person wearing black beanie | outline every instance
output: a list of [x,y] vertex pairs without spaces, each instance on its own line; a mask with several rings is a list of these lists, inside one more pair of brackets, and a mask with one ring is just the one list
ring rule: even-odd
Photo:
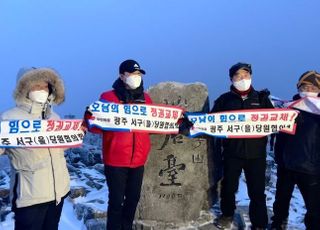
[[[215,220],[215,225],[220,228],[230,228],[233,220],[234,212],[236,208],[235,201],[235,194],[238,189],[240,175],[243,169],[246,178],[248,193],[250,199],[249,214],[250,220],[252,224],[252,229],[267,229],[268,220],[266,204],[265,187],[266,153],[267,137],[261,138],[238,138],[218,139],[217,143],[222,146],[214,146],[214,151],[220,151],[223,159],[222,163],[223,173],[223,178],[221,184],[221,207],[222,215]],[[230,91],[223,94],[216,100],[211,111],[212,113],[217,112],[236,110],[242,110],[266,108],[274,108],[270,100],[268,91],[256,91],[252,85],[252,69],[250,64],[240,62],[232,66],[229,70],[229,75],[231,82]]]

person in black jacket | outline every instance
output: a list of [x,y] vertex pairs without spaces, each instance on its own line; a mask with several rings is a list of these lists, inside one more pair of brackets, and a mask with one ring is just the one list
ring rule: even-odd
[[[236,209],[235,202],[235,194],[238,190],[239,180],[242,170],[244,170],[247,184],[248,194],[250,199],[249,214],[252,225],[252,229],[266,229],[268,222],[265,193],[264,194],[265,186],[266,154],[267,136],[260,138],[253,138],[247,139],[243,138],[229,139],[222,139],[222,145],[223,149],[222,153],[223,161],[223,178],[221,184],[221,207],[222,215],[216,221],[216,227],[226,228],[230,227],[233,219],[234,211]],[[229,92],[223,94],[216,100],[211,112],[217,112],[235,110],[242,110],[266,108],[274,108],[269,98],[269,92],[266,90],[260,92],[255,90],[251,83],[251,78],[252,70],[250,64],[242,63],[238,63],[230,67],[229,74],[232,84]]]
[[[277,180],[275,201],[273,205],[274,216],[272,218],[273,221],[271,225],[272,229],[283,229],[283,226],[289,214],[289,210],[290,200],[296,183],[303,197],[307,211],[304,220],[307,229],[320,229],[320,115],[300,110],[300,112],[296,120],[297,126],[295,135],[280,133],[277,135],[275,147],[275,160],[278,165],[277,172]],[[295,95],[292,99],[297,100],[305,96],[320,97],[320,74],[314,71],[308,71],[301,76],[297,85],[299,94]]]

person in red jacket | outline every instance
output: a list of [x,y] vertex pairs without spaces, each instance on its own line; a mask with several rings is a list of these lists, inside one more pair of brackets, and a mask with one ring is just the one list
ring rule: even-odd
[[[109,196],[107,216],[107,230],[132,229],[133,222],[137,205],[140,198],[141,187],[143,178],[144,169],[144,165],[146,161],[151,147],[148,133],[103,131],[93,128],[88,131],[102,133],[102,143],[103,161],[105,165],[105,174],[109,191]],[[100,97],[100,101],[106,101],[115,103],[128,104],[132,103],[137,104],[141,103],[148,104],[152,103],[150,96],[144,92],[142,76],[146,73],[135,60],[126,60],[119,65],[119,78],[113,84],[113,90],[103,92]]]

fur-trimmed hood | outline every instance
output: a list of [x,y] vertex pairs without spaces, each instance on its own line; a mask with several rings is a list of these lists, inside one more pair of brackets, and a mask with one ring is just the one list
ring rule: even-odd
[[29,92],[33,83],[39,81],[44,81],[48,82],[52,89],[52,92],[50,96],[51,100],[51,103],[57,104],[61,104],[65,99],[65,93],[64,86],[63,82],[58,73],[54,70],[50,68],[23,68],[18,72],[17,79],[17,83],[16,88],[14,92],[14,98],[17,103],[22,102],[26,100]]

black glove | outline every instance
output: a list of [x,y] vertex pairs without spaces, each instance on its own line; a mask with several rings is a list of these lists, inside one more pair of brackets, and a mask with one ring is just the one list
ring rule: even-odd
[[83,117],[82,127],[86,130],[85,131],[88,129],[89,125],[88,120],[89,120],[91,119],[93,115],[91,111],[89,111],[89,105],[88,107],[87,105],[86,110]]
[[184,134],[182,135],[189,136],[190,134],[190,128],[194,127],[193,126],[193,123],[190,121],[189,120],[185,114],[183,114],[183,118],[181,118],[178,120],[179,128],[179,134]]

